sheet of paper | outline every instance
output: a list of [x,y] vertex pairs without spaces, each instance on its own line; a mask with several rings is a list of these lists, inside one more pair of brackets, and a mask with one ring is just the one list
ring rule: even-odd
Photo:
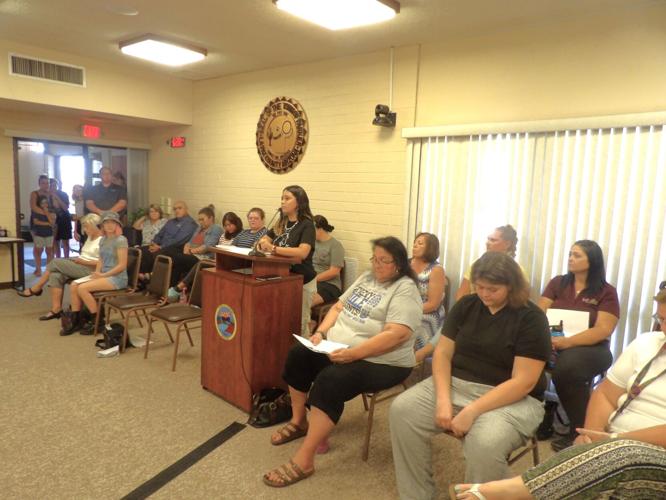
[[251,248],[247,248],[239,247],[231,245],[217,245],[216,248],[227,250],[227,251],[243,255],[248,255],[249,253],[252,249]]
[[589,327],[589,312],[564,309],[548,309],[546,314],[550,325],[558,325],[562,320],[563,324],[564,335],[569,337],[588,329]]
[[348,348],[349,346],[345,344],[341,343],[334,342],[326,340],[322,340],[319,344],[315,346],[314,344],[307,339],[298,335],[294,334],[293,336],[300,342],[309,349],[315,352],[329,354],[339,349]]
[[92,279],[90,275],[74,280],[75,283],[80,284],[84,283],[91,280]]

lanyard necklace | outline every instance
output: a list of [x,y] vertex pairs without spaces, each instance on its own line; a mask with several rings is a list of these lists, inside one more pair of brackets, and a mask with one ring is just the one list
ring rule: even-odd
[[643,382],[643,379],[646,375],[653,361],[663,353],[666,353],[666,343],[664,343],[654,356],[641,370],[629,389],[626,400],[623,403],[613,416],[609,423],[611,423],[626,409],[633,400],[637,398],[644,389],[658,378],[665,374],[666,374],[666,368],[652,378]]

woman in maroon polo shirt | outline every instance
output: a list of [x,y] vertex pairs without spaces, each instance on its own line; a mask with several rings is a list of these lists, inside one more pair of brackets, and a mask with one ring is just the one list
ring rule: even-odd
[[[612,365],[612,356],[609,346],[609,339],[619,319],[620,309],[616,288],[606,282],[603,252],[596,242],[589,240],[581,240],[574,243],[569,253],[568,266],[568,273],[554,278],[548,283],[538,303],[544,312],[551,308],[589,312],[589,328],[572,336],[552,337],[553,349],[558,352],[555,364],[552,370],[552,378],[560,401],[570,420],[570,434],[552,441],[552,448],[558,451],[571,445],[576,436],[575,429],[583,427],[586,409],[590,395],[590,381],[597,375],[607,370]],[[551,406],[550,420],[548,423],[548,412],[538,432],[539,438],[547,438],[552,424],[552,413],[555,409]]]

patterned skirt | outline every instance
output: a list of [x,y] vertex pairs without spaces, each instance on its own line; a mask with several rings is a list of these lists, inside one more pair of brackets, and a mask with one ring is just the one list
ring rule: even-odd
[[637,441],[622,439],[615,439],[571,447],[555,455],[548,460],[524,473],[522,477],[526,486],[535,499],[574,499],[578,500],[593,499],[666,499],[666,449],[661,447]]

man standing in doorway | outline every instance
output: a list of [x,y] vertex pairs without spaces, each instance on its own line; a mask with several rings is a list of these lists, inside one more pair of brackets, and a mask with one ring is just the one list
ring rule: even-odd
[[96,185],[90,186],[84,191],[85,206],[88,212],[92,212],[101,215],[102,212],[111,211],[118,213],[121,217],[125,212],[127,205],[127,192],[125,188],[112,183],[112,173],[109,167],[105,166],[100,169],[101,183]]

